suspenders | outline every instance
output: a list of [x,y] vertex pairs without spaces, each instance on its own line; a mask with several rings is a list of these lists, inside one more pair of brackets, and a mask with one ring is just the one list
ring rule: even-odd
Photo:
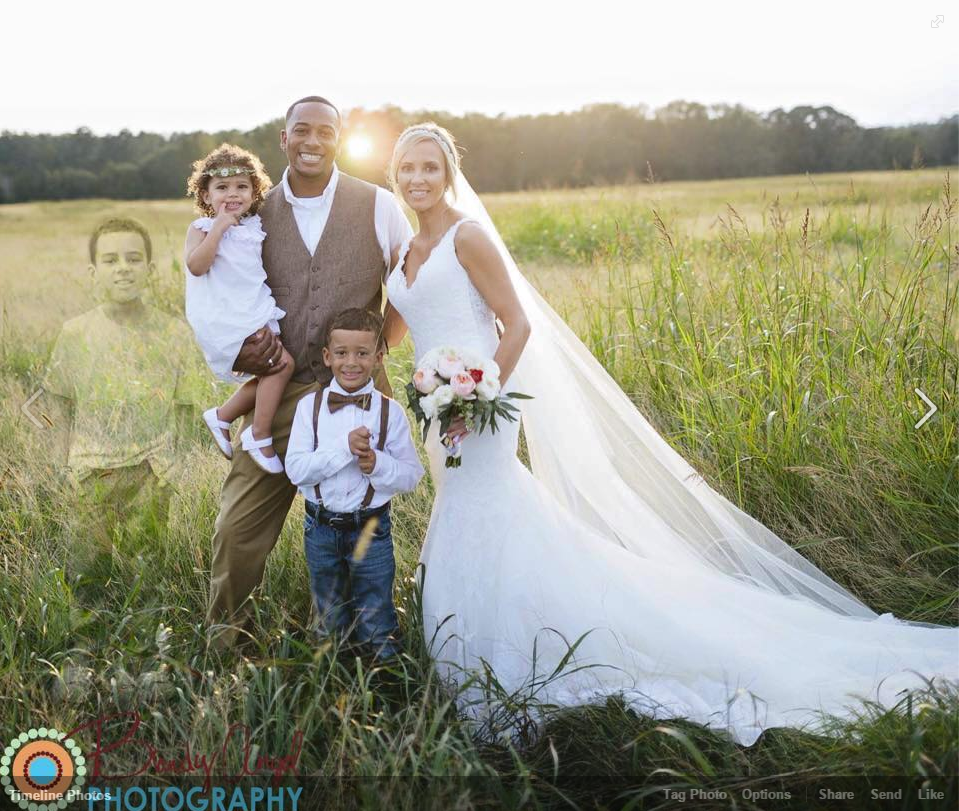
[[[384,449],[389,417],[389,407],[390,399],[380,392],[380,417],[379,436],[376,447],[380,452]],[[325,387],[317,391],[315,395],[313,411],[313,428],[314,436],[313,451],[318,448],[318,419]],[[375,491],[371,483],[369,484],[361,505],[364,508],[368,507],[372,500]],[[317,503],[322,504],[318,483],[314,487],[314,493]]]

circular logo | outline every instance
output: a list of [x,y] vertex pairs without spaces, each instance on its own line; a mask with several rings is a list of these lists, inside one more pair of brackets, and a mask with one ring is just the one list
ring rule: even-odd
[[81,750],[72,739],[67,739],[65,734],[54,729],[40,728],[27,731],[10,741],[0,758],[0,783],[11,801],[27,811],[51,811],[64,808],[79,795],[81,786],[85,783],[86,767]]

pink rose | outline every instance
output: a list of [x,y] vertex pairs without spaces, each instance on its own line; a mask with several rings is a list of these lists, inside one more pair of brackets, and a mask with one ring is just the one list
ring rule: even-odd
[[453,375],[450,381],[451,386],[454,394],[465,398],[471,396],[476,386],[476,382],[468,372],[463,371]]
[[445,379],[452,380],[453,376],[464,371],[465,366],[459,355],[454,351],[447,351],[440,354],[437,364],[437,371]]
[[440,385],[441,381],[437,375],[435,370],[429,367],[425,367],[415,370],[413,377],[414,387],[422,394],[430,394]]

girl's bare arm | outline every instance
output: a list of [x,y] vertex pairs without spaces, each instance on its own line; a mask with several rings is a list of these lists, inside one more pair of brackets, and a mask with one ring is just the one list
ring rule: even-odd
[[196,276],[201,276],[208,272],[214,261],[220,240],[227,229],[239,221],[238,216],[226,213],[224,202],[214,221],[208,233],[190,226],[188,230],[184,250],[185,264],[190,273]]

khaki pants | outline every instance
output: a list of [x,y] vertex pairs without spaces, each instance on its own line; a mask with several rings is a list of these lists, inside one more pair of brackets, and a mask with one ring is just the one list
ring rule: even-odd
[[[270,474],[261,469],[248,454],[236,446],[230,470],[222,488],[220,513],[216,519],[212,553],[210,599],[206,619],[207,626],[226,625],[214,629],[213,643],[222,650],[235,644],[239,632],[251,629],[252,607],[248,599],[255,588],[261,584],[267,558],[275,545],[297,491],[285,474]],[[286,388],[272,425],[273,448],[284,459],[297,403],[307,394],[320,388],[318,382],[302,383],[291,381]],[[374,376],[377,389],[391,395],[388,379],[379,365]],[[242,430],[252,423],[253,412],[244,417]]]
[[137,536],[137,543],[156,543],[157,534],[167,525],[172,489],[169,484],[161,483],[153,472],[149,462],[145,460],[137,465],[118,468],[92,470],[79,484],[72,534],[75,542],[68,563],[68,573],[80,575],[92,582],[102,582],[109,577],[113,559],[115,534],[121,532]]

